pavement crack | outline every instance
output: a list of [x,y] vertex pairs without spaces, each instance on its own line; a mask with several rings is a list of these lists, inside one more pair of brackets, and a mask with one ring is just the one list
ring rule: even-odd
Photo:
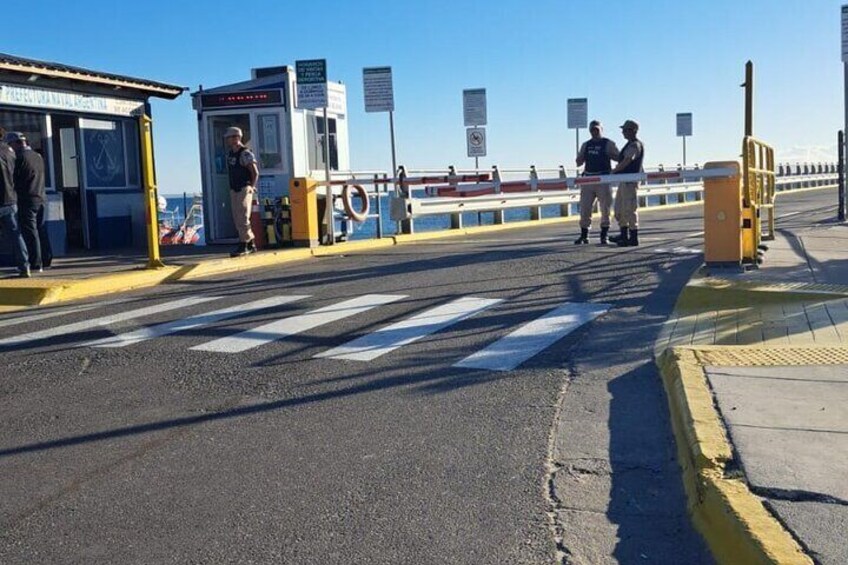
[[552,424],[549,430],[548,443],[542,487],[543,495],[548,509],[546,513],[548,528],[551,533],[556,549],[556,562],[564,565],[571,562],[573,554],[565,544],[563,527],[558,517],[559,511],[565,508],[564,501],[558,497],[555,481],[557,474],[563,467],[556,459],[555,455],[557,435],[564,405],[566,393],[570,383],[570,373],[567,373],[557,397],[556,408]]
[[749,485],[750,491],[761,497],[777,500],[796,502],[812,502],[836,505],[841,506],[848,506],[848,500],[843,499],[826,494],[798,489],[785,489],[770,487],[761,487]]

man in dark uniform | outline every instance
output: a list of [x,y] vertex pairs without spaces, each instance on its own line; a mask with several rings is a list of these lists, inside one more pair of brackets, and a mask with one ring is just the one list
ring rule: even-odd
[[6,240],[10,242],[18,268],[21,277],[30,277],[29,260],[25,243],[18,226],[17,213],[17,196],[14,186],[15,153],[7,143],[0,137],[0,227]]
[[[638,233],[638,181],[620,182],[614,205],[615,216],[621,230],[621,235],[616,238],[609,238],[620,246],[639,246]],[[639,124],[632,120],[626,120],[621,128],[627,143],[621,150],[619,162],[612,174],[620,174],[639,173],[643,172],[644,146],[637,136]]]
[[250,219],[252,209],[253,195],[256,191],[256,185],[259,175],[257,163],[255,156],[242,142],[242,130],[237,127],[229,127],[224,134],[225,143],[229,150],[227,157],[231,202],[232,217],[239,236],[239,247],[230,254],[234,257],[245,255],[255,252],[254,235],[251,228]]
[[45,180],[44,163],[42,157],[28,145],[25,135],[19,132],[9,132],[4,139],[14,150],[17,155],[15,165],[14,182],[18,200],[18,215],[21,231],[26,244],[31,268],[39,273],[45,268],[49,268],[52,262],[52,251],[46,229],[45,214]]
[[[582,145],[576,159],[577,166],[585,165],[583,176],[609,175],[612,169],[611,160],[618,160],[619,152],[614,142],[602,136],[603,127],[600,121],[594,120],[589,123],[591,138]],[[597,199],[601,216],[600,227],[600,244],[606,245],[610,222],[610,209],[612,202],[611,186],[607,184],[585,184],[581,186],[580,206],[580,225],[581,233],[574,244],[588,244],[588,236],[594,203]]]

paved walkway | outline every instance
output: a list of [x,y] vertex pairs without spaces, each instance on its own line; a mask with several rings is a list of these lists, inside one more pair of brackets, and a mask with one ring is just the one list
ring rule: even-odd
[[752,493],[772,512],[811,557],[821,563],[848,563],[848,547],[843,540],[848,529],[848,485],[845,480],[848,452],[848,285],[848,263],[848,226],[831,224],[807,226],[789,220],[781,224],[777,239],[771,242],[761,269],[746,274],[699,271],[679,300],[675,315],[667,323],[657,345],[658,352],[672,345],[697,348],[714,398],[734,451],[734,460],[726,466],[726,474],[740,468]]

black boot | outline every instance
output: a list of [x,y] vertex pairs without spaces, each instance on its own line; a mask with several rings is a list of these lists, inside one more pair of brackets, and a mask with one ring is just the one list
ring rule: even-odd
[[601,227],[600,238],[600,244],[603,245],[607,245],[608,243],[608,237],[609,227]]
[[254,253],[258,250],[257,249],[255,245],[255,240],[249,240],[251,241],[247,242],[245,250],[247,255],[248,254]]
[[237,257],[242,256],[247,254],[247,244],[244,242],[240,242],[238,246],[230,255],[232,257]]
[[630,232],[629,237],[629,241],[628,245],[631,246],[637,246],[639,245],[638,236],[638,229],[631,229]]
[[620,235],[614,236],[609,237],[609,241],[613,243],[618,244],[623,240],[627,240],[629,236],[629,229],[626,227],[622,227],[620,230]]
[[589,229],[587,228],[581,228],[581,234],[574,242],[575,245],[583,244],[587,244],[589,243],[588,239],[588,235]]

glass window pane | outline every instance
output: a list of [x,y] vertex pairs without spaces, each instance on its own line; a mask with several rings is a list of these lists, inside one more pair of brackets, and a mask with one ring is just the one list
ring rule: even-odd
[[85,149],[85,164],[86,178],[88,186],[108,188],[126,186],[126,173],[124,163],[124,152],[123,129],[118,122],[84,119],[81,123],[83,141]]
[[282,167],[282,156],[280,142],[279,115],[274,114],[259,114],[258,119],[259,134],[257,144],[260,169],[278,169]]
[[26,135],[29,145],[43,157],[45,165],[45,183],[48,188],[52,186],[51,170],[48,158],[46,143],[46,119],[45,115],[36,113],[16,111],[0,110],[0,125],[8,132],[20,132]]
[[135,121],[124,121],[126,147],[128,184],[131,186],[140,186],[140,163],[139,136],[138,123]]

